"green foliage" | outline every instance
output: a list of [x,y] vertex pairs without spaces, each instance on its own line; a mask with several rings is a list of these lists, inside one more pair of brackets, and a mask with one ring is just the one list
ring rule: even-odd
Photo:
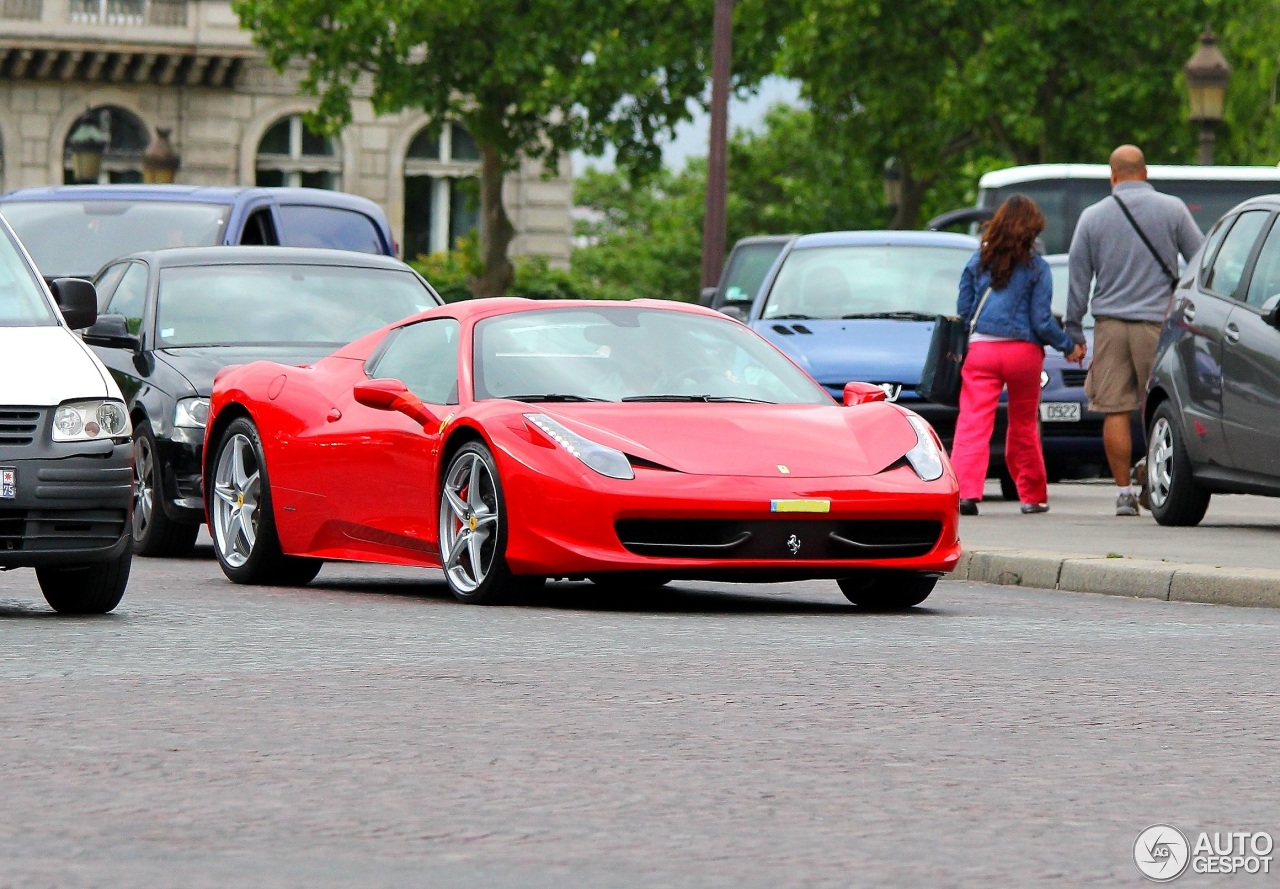
[[[450,303],[473,298],[471,283],[483,271],[477,240],[474,234],[459,240],[457,249],[447,252],[422,255],[409,260],[409,264],[429,281],[445,301]],[[514,262],[514,279],[510,295],[539,299],[591,299],[608,297],[569,270],[551,267],[546,257],[517,257]]]

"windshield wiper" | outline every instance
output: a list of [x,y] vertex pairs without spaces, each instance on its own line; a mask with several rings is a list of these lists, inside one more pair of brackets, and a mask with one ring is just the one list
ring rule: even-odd
[[659,394],[655,395],[639,395],[622,397],[621,402],[686,402],[718,403],[723,402],[774,404],[775,402],[747,397],[735,396],[716,396],[708,394],[692,395]]
[[812,316],[800,313],[790,313],[771,316],[763,320],[815,320]]
[[937,314],[929,314],[913,311],[899,311],[844,314],[841,319],[880,319],[922,321],[931,321],[936,319]]
[[573,394],[548,393],[544,394],[508,395],[502,397],[507,399],[525,402],[601,402],[608,401],[608,399],[589,397]]

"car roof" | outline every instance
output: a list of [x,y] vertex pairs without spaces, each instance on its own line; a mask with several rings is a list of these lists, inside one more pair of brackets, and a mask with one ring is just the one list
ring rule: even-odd
[[792,250],[826,247],[887,245],[892,246],[932,246],[961,248],[971,250],[977,249],[980,243],[978,239],[967,234],[929,231],[883,230],[845,231],[808,234],[798,237],[792,246]]
[[[1109,180],[1111,168],[1106,164],[1037,164],[1013,167],[986,173],[979,180],[979,188],[997,188],[1029,182],[1051,179],[1076,179]],[[1280,166],[1246,165],[1233,166],[1199,165],[1157,165],[1147,165],[1148,179],[1153,180],[1253,181],[1280,180]]]
[[161,185],[138,184],[116,184],[112,185],[68,185],[33,187],[14,190],[0,197],[0,202],[124,200],[224,204],[234,204],[260,197],[273,198],[280,203],[320,204],[368,212],[372,207],[382,214],[376,202],[343,192],[313,188],[242,186]]
[[112,264],[132,259],[140,259],[161,268],[228,265],[266,264],[323,265],[404,270],[410,267],[394,257],[377,254],[326,248],[269,246],[227,246],[182,247],[136,252],[111,260]]

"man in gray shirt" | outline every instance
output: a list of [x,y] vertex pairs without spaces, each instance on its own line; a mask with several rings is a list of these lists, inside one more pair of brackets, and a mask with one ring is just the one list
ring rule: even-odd
[[1158,337],[1172,294],[1178,268],[1178,253],[1189,260],[1205,239],[1182,200],[1156,191],[1148,182],[1144,154],[1134,145],[1121,145],[1110,156],[1112,195],[1082,211],[1069,248],[1069,299],[1063,328],[1078,343],[1085,343],[1081,320],[1090,307],[1095,318],[1094,355],[1085,384],[1090,409],[1105,414],[1103,429],[1104,449],[1117,486],[1116,515],[1138,515],[1138,499],[1130,484],[1132,443],[1130,429],[1132,412],[1139,407],[1154,360]]

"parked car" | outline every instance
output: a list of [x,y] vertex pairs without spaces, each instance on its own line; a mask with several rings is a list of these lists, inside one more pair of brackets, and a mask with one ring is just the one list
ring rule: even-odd
[[741,320],[746,318],[755,297],[777,258],[791,241],[795,240],[796,235],[765,235],[742,238],[735,243],[727,259],[717,286],[706,288],[702,291],[699,303]]
[[918,415],[886,402],[881,388],[850,382],[839,405],[795,365],[745,326],[704,308],[663,301],[534,301],[505,298],[454,303],[377,331],[307,368],[262,361],[228,370],[215,382],[206,437],[206,503],[218,561],[227,577],[238,583],[307,583],[327,558],[440,567],[456,599],[479,603],[534,591],[549,577],[589,578],[604,587],[658,585],[679,577],[764,582],[782,579],[835,578],[848,599],[864,607],[905,608],[920,603],[959,557],[957,484],[935,434]]
[[9,226],[0,219],[0,570],[31,566],[46,600],[57,612],[79,614],[110,612],[120,602],[128,581],[131,562],[129,510],[131,501],[130,421],[121,394],[103,366],[72,330],[92,324],[97,312],[93,285],[80,279],[55,279],[47,288]]
[[125,396],[135,430],[133,449],[136,495],[132,522],[134,551],[144,556],[177,556],[190,552],[204,516],[201,489],[201,448],[214,375],[228,365],[268,358],[287,364],[308,363],[381,326],[443,302],[428,283],[408,266],[394,258],[334,250],[295,248],[204,247],[136,253],[108,264],[95,278],[104,313],[83,335],[109,370]]
[[46,278],[69,276],[88,278],[107,263],[123,255],[162,248],[228,245],[323,247],[394,256],[398,253],[385,213],[374,201],[325,189],[162,185],[75,185],[19,189],[0,197],[0,212],[14,229]]
[[1280,496],[1280,224],[1280,194],[1247,200],[1226,213],[1211,230],[1201,251],[1187,264],[1163,327],[1143,409],[1147,433],[1147,476],[1150,510],[1158,522],[1165,525],[1196,525],[1203,518],[1213,493],[1246,493]]

